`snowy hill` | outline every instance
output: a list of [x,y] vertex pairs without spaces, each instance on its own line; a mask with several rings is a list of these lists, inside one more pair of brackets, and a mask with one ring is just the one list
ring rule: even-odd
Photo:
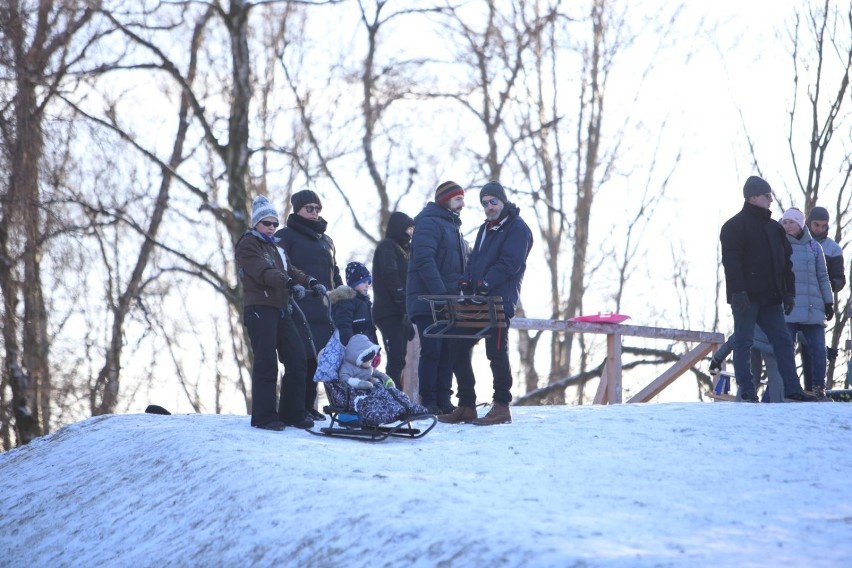
[[686,403],[580,407],[513,407],[515,424],[490,427],[437,425],[425,438],[413,441],[396,439],[375,444],[319,437],[291,428],[279,433],[252,429],[246,416],[196,415],[115,415],[88,419],[0,456],[0,566],[474,566],[849,566],[852,543],[852,503],[847,490],[852,472],[852,404],[777,404]]

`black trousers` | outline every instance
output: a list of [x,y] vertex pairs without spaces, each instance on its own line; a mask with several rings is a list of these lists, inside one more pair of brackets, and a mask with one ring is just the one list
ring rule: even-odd
[[401,377],[406,361],[407,340],[403,317],[394,317],[377,320],[376,324],[381,333],[385,351],[386,363],[385,373],[393,380],[395,385],[398,389],[402,390]]
[[[275,420],[292,423],[302,420],[305,415],[305,395],[306,355],[304,345],[290,314],[284,309],[260,305],[244,307],[244,323],[247,328],[254,356],[254,363],[252,371],[252,412],[251,425],[256,426],[266,424]],[[279,360],[285,368],[281,381],[281,396],[277,403],[276,391]]]
[[[485,338],[486,355],[489,361],[493,379],[493,401],[508,405],[511,401],[512,375],[508,352],[508,324],[507,327],[494,329]],[[471,362],[472,351],[479,339],[453,339],[452,346],[453,370],[457,378],[459,404],[463,406],[475,406],[476,399],[475,386],[476,381]]]

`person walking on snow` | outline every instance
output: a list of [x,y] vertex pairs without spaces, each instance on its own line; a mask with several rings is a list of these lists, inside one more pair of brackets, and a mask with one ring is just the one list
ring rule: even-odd
[[760,325],[772,346],[784,384],[785,398],[794,401],[816,401],[815,397],[804,392],[799,382],[795,366],[793,341],[784,319],[785,314],[791,313],[795,303],[795,285],[791,259],[792,250],[782,226],[771,218],[772,189],[768,182],[757,176],[749,176],[743,187],[744,204],[739,212],[723,224],[720,233],[722,260],[725,275],[727,301],[731,306],[734,323],[734,350],[733,360],[739,395],[743,402],[758,402],[750,365],[750,354],[754,341],[755,324]]

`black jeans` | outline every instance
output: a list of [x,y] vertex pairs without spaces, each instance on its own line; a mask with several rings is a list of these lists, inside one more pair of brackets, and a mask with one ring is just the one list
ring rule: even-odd
[[385,351],[386,363],[385,373],[393,380],[395,385],[398,389],[402,390],[401,377],[406,361],[406,353],[408,341],[406,335],[403,317],[394,317],[392,318],[384,318],[375,322],[381,333]]
[[[508,352],[508,321],[507,327],[494,329],[491,333],[485,336],[486,355],[489,361],[493,379],[493,401],[508,405],[511,401],[512,375]],[[458,383],[459,401],[459,406],[476,406],[475,379],[471,361],[473,347],[478,343],[479,339],[453,339],[453,369]]]
[[[254,356],[254,363],[252,371],[252,426],[264,425],[277,419],[290,424],[297,422],[305,417],[305,392],[306,358],[304,345],[290,314],[284,309],[261,305],[253,305],[244,307],[244,323],[247,328]],[[279,361],[284,364],[285,370],[282,376],[280,401],[276,404],[276,389]]]

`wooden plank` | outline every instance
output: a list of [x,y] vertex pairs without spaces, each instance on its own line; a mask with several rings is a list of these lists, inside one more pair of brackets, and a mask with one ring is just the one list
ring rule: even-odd
[[[492,326],[490,320],[486,320],[470,321],[464,320],[460,321],[458,320],[454,322],[452,328],[470,328],[474,329],[479,328],[479,329]],[[508,325],[504,322],[498,322],[492,327],[502,328],[506,328]]]
[[679,360],[661,375],[632,397],[628,402],[646,402],[655,396],[685,372],[697,363],[702,358],[713,350],[716,344],[704,342],[700,344],[688,352]]
[[607,404],[607,395],[608,375],[607,362],[605,362],[601,374],[600,381],[593,400],[593,404]]
[[565,320],[549,320],[522,318],[511,319],[513,329],[538,330],[573,333],[591,333],[608,334],[613,333],[616,328],[618,334],[624,336],[631,336],[655,339],[665,339],[689,342],[697,342],[724,343],[725,337],[722,333],[686,330],[618,324],[610,324],[579,322],[572,322]]
[[607,358],[606,369],[608,374],[607,383],[607,402],[610,404],[618,404],[622,403],[622,344],[620,334],[609,334],[607,337]]

